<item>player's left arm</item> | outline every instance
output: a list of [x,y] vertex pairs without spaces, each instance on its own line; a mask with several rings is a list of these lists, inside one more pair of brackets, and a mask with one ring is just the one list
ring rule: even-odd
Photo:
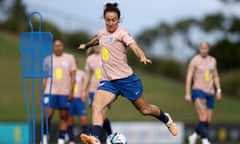
[[135,54],[140,60],[140,62],[144,63],[145,64],[151,63],[150,64],[153,62],[151,60],[147,58],[145,54],[142,50],[138,45],[136,42],[132,42],[134,43],[129,44],[129,46]]
[[87,49],[91,47],[99,45],[99,40],[97,35],[96,35],[92,37],[90,41],[85,44],[80,44],[79,48],[77,49]]
[[70,91],[68,98],[68,101],[71,101],[73,99],[74,89],[74,88],[76,81],[75,82],[76,76],[77,66],[75,57],[73,55],[71,59],[70,62],[71,60],[70,75],[71,88]]
[[220,80],[217,68],[217,63],[215,59],[215,66],[213,74],[215,87],[217,89],[216,92],[216,99],[219,100],[222,98],[222,92],[220,82]]

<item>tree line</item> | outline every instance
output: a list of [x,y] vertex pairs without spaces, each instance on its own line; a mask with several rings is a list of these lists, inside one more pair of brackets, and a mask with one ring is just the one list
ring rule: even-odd
[[[187,63],[193,54],[196,54],[199,42],[194,39],[193,35],[201,35],[211,39],[210,43],[211,47],[210,54],[217,58],[218,63],[218,67],[222,79],[223,91],[234,97],[240,98],[240,92],[239,88],[240,84],[240,59],[239,61],[240,53],[240,20],[239,16],[233,15],[226,15],[220,11],[215,13],[209,14],[200,19],[194,18],[190,18],[182,19],[173,23],[161,22],[154,27],[148,28],[144,30],[138,35],[136,39],[142,48],[153,58],[153,65],[141,65],[131,52],[129,54],[129,64],[136,68],[142,69],[146,71],[174,79],[179,81],[184,82],[185,78]],[[0,20],[0,29],[9,31],[18,34],[24,31],[29,31],[28,20],[28,14],[26,11],[26,7],[21,0],[0,0],[0,12],[4,14],[4,18]],[[55,37],[59,37],[63,38],[66,44],[69,49],[75,50],[79,43],[88,41],[90,38],[89,33],[83,30],[72,33],[63,33],[54,25],[47,21],[44,21],[43,26],[43,31],[51,31]],[[154,55],[154,48],[158,48],[159,44],[165,49],[166,53],[164,57]],[[235,4],[239,4],[240,0],[219,0],[227,5],[234,3]],[[180,61],[175,58],[176,54],[186,58],[185,62]],[[34,26],[38,26],[38,20],[34,18],[33,23]],[[192,55],[184,55],[184,51],[191,51]],[[182,47],[180,47],[175,42],[182,42]],[[178,53],[180,49],[181,53]],[[11,4],[7,7],[10,2]]]

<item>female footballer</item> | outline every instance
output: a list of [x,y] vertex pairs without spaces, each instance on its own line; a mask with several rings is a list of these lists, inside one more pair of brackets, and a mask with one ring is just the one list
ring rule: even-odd
[[80,135],[81,139],[84,144],[100,144],[102,139],[102,126],[104,118],[102,111],[111,103],[116,99],[119,94],[131,101],[134,106],[138,110],[144,115],[149,115],[155,117],[165,123],[172,135],[177,135],[178,131],[176,124],[174,123],[169,114],[165,113],[156,106],[148,103],[143,93],[143,87],[140,79],[135,75],[130,67],[127,62],[127,49],[130,48],[134,52],[141,62],[145,64],[152,63],[150,59],[148,59],[132,37],[124,28],[118,25],[120,21],[120,11],[117,4],[107,3],[104,8],[103,15],[106,27],[106,28],[100,30],[98,34],[87,44],[81,44],[79,48],[81,49],[85,49],[91,46],[98,45],[101,47],[101,66],[102,78],[99,86],[95,94],[93,104],[92,122],[93,126],[92,133],[92,137],[84,134]]
[[209,44],[206,42],[201,42],[199,48],[199,54],[192,58],[189,65],[186,78],[186,91],[185,100],[188,102],[193,102],[194,104],[195,109],[197,113],[199,120],[198,124],[194,133],[188,137],[189,144],[195,144],[197,140],[198,134],[201,138],[202,144],[210,144],[207,137],[207,129],[212,120],[213,111],[214,107],[214,98],[215,89],[213,88],[216,88],[216,96],[217,100],[218,100],[222,99],[220,82],[217,69],[217,63],[215,58],[209,55],[208,56],[209,48]]

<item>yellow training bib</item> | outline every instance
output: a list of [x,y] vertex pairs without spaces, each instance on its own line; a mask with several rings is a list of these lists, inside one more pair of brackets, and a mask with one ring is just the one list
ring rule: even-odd
[[210,73],[208,69],[205,73],[205,78],[206,82],[209,82],[210,80]]
[[102,60],[107,61],[109,60],[109,52],[107,47],[103,46],[102,49]]
[[98,67],[95,71],[95,76],[97,80],[100,80],[102,76],[101,73],[100,69]]
[[78,85],[76,83],[74,86],[74,93],[77,93],[78,91]]
[[55,71],[55,75],[56,79],[60,80],[61,79],[62,79],[63,74],[62,73],[62,69],[61,68],[57,68]]

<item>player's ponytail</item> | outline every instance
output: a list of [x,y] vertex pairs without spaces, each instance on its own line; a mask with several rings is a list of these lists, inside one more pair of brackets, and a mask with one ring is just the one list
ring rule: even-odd
[[105,8],[113,7],[118,8],[118,3],[107,3],[105,6]]
[[121,15],[120,11],[118,7],[118,3],[106,3],[104,9],[103,17],[104,16],[105,18],[105,14],[108,12],[116,12],[118,16],[119,19],[121,16]]

